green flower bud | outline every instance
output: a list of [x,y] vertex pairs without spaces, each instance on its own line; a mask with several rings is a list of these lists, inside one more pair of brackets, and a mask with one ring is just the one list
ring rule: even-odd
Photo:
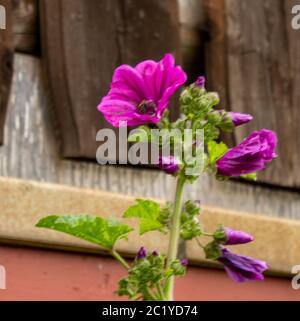
[[173,271],[173,275],[177,276],[181,276],[185,274],[186,270],[186,266],[185,266],[178,260],[174,260],[171,264],[171,266],[170,266]]
[[209,243],[204,247],[204,251],[206,255],[206,257],[207,259],[216,260],[221,256],[221,248],[217,242],[213,241]]

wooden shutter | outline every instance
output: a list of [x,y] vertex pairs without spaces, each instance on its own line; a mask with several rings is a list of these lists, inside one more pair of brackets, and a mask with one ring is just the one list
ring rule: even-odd
[[13,49],[12,36],[11,15],[12,9],[10,0],[0,0],[0,4],[5,8],[6,14],[6,29],[0,29],[0,146],[3,142],[4,138],[4,133],[3,133],[7,107],[10,90],[12,78],[13,68]]
[[171,0],[145,0],[141,1],[123,0],[42,0],[41,5],[42,49],[42,58],[47,67],[47,74],[53,98],[53,107],[60,126],[62,137],[62,152],[64,157],[95,158],[96,148],[95,136],[99,129],[105,127],[111,127],[96,109],[99,99],[107,92],[114,68],[123,63],[135,64],[142,59],[160,59],[165,52],[173,52],[179,59],[179,33],[177,1]]
[[292,17],[291,8],[298,1],[283,0],[204,0],[204,6],[210,33],[206,47],[206,64],[210,87],[221,92],[222,102],[221,107],[235,111],[253,114],[255,118],[253,122],[237,129],[234,139],[237,143],[252,131],[263,128],[275,130],[279,136],[278,158],[271,164],[267,170],[259,174],[259,180],[262,182],[290,187],[300,187],[300,173],[299,169],[300,149],[300,128],[299,124],[300,100],[300,30],[292,30],[291,23]]

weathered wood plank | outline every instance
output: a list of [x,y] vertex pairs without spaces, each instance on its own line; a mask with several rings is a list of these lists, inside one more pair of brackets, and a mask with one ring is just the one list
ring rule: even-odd
[[38,0],[12,0],[13,12],[12,21],[13,39],[14,47],[15,51],[27,53],[32,54],[40,54],[39,33],[38,8],[39,3]]
[[5,8],[5,12],[6,20],[5,18],[6,29],[0,29],[0,146],[3,142],[4,138],[4,123],[6,118],[6,114],[8,101],[10,90],[12,78],[13,68],[13,54],[12,31],[12,23],[11,18],[12,8],[10,0],[0,0],[0,4]]
[[[51,121],[52,115],[49,108],[52,103],[49,97],[48,89],[42,80],[41,73],[41,64],[39,59],[26,55],[15,54],[15,72],[6,126],[6,137],[5,145],[0,148],[0,176],[8,176],[39,181],[58,183],[74,186],[105,190],[140,197],[150,197],[171,200],[174,192],[173,179],[161,172],[132,167],[116,166],[100,166],[91,162],[62,160],[57,149],[57,138],[55,130]],[[272,188],[236,182],[217,182],[212,177],[204,175],[199,183],[189,186],[185,196],[194,199],[200,199],[204,205],[211,205],[231,209],[282,217],[300,219],[300,201],[299,192],[278,188]]]
[[225,8],[224,0],[204,0],[203,4],[203,8],[208,31],[207,39],[205,45],[205,64],[207,80],[209,89],[216,91],[219,93],[221,100],[223,106],[228,106],[228,101],[227,86],[226,88],[228,74],[227,73],[227,65],[226,61],[227,57],[226,46],[226,41]]
[[[297,124],[292,117],[294,109],[300,108],[291,101],[292,85],[295,80],[291,78],[289,72],[291,68],[289,56],[289,46],[285,24],[286,15],[282,5],[282,1],[270,0],[262,2],[256,0],[249,2],[232,0],[228,0],[226,4],[227,12],[228,56],[228,68],[230,72],[228,84],[230,98],[230,108],[237,111],[250,113],[255,116],[254,121],[247,126],[241,127],[237,132],[236,137],[239,141],[253,130],[261,128],[268,128],[276,131],[280,139],[278,151],[279,158],[272,163],[268,170],[259,175],[260,181],[287,186],[300,186],[300,174],[297,167],[299,156],[300,132],[297,128]],[[300,50],[297,57],[300,61]]]
[[[227,44],[226,25],[225,0],[203,0],[204,19],[206,27],[206,40],[204,44],[205,52],[205,73],[207,80],[207,89],[218,92],[221,102],[219,108],[228,110],[230,107],[228,87],[228,79],[229,75],[227,59]],[[222,134],[222,140],[230,146],[234,145],[235,141],[234,135],[228,134]]]
[[[291,187],[300,187],[300,173],[298,169],[300,134],[300,130],[296,120],[298,116],[299,108],[298,80],[300,59],[300,39],[292,29],[290,25],[291,17],[291,2],[283,2],[279,0],[254,1],[238,0],[206,0],[212,14],[208,15],[213,27],[210,34],[212,39],[208,44],[209,58],[208,71],[213,89],[219,90],[226,109],[253,114],[255,118],[253,122],[238,129],[235,135],[236,142],[240,141],[253,130],[264,128],[275,130],[279,137],[278,158],[269,166],[268,170],[260,173],[259,178],[260,182]],[[218,32],[214,31],[217,26]]]
[[203,75],[205,70],[204,62],[205,62],[204,46],[206,31],[204,10],[203,9],[203,0],[178,0],[179,6],[180,28],[180,37],[182,56],[182,62],[184,70],[186,71],[189,77],[189,83],[193,82],[199,75]]
[[166,52],[170,51],[179,54],[179,33],[177,3],[171,0],[119,1],[90,0],[86,1],[81,0],[49,1],[43,0],[41,8],[41,16],[43,47],[43,58],[46,65],[54,103],[53,107],[58,119],[63,142],[62,147],[63,156],[68,157],[95,159],[96,147],[95,137],[98,130],[104,127],[110,127],[97,110],[96,107],[101,97],[107,92],[114,68],[123,63],[134,64],[146,58],[159,59]]

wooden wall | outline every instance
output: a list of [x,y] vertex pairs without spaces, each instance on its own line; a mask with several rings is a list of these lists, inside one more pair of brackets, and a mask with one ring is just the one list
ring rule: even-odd
[[291,27],[292,16],[292,6],[300,2],[293,0],[204,0],[204,11],[209,36],[205,44],[206,56],[206,73],[208,77],[210,88],[217,90],[221,95],[221,107],[233,111],[249,113],[254,115],[254,120],[246,126],[240,127],[235,133],[233,141],[239,142],[252,131],[262,128],[273,129],[277,134],[279,139],[278,152],[279,156],[268,169],[258,175],[260,181],[269,184],[278,185],[300,189],[300,173],[298,165],[300,157],[300,129],[299,125],[300,99],[299,88],[300,66],[300,32]]
[[[63,160],[60,156],[57,141],[57,135],[51,113],[51,101],[48,90],[42,79],[41,64],[40,58],[16,53],[15,60],[13,86],[10,98],[9,111],[5,127],[5,133],[6,141],[5,145],[0,147],[0,175],[16,177],[33,180],[51,182],[118,192],[138,196],[170,199],[173,195],[172,178],[157,170],[138,169],[128,166],[100,166],[92,162]],[[203,203],[250,212],[290,218],[300,218],[300,199],[299,192],[287,189],[247,184],[239,182],[217,182],[209,176],[203,176],[199,183],[188,188],[187,196],[193,199],[200,199]]]
[[[37,26],[36,11],[33,5],[36,1],[22,0],[17,7],[18,17],[34,17],[34,23],[25,23],[26,19],[20,19],[29,31],[24,33],[30,36],[31,41],[15,42],[15,47],[18,52],[15,57],[13,85],[10,98],[7,119],[5,123],[5,143],[0,148],[0,175],[42,181],[54,182],[82,187],[99,188],[111,191],[140,196],[170,199],[173,193],[171,185],[172,179],[159,171],[118,166],[100,166],[93,162],[62,159],[59,149],[60,133],[53,111],[54,101],[50,95],[49,88],[42,76],[42,59],[38,52],[36,42],[32,41],[37,33],[32,26]],[[297,153],[292,160],[286,164],[288,171],[279,170],[280,175],[270,181],[266,179],[267,185],[255,185],[242,182],[217,182],[208,176],[204,176],[199,184],[190,187],[188,191],[189,197],[201,200],[206,204],[289,218],[300,218],[300,204],[299,189],[290,187],[296,186],[295,178],[290,178],[296,171]],[[253,15],[234,21],[235,13],[227,10],[230,14],[224,18],[225,11],[221,10],[231,4],[231,9],[243,12],[244,8],[237,7],[238,1],[208,1],[205,7],[213,11],[216,21],[207,19],[213,15],[203,16],[202,5],[203,0],[180,0],[181,46],[184,66],[188,69],[192,79],[205,68],[202,59],[214,58],[226,53],[228,42],[234,47],[238,38],[233,38],[235,27],[249,29]],[[235,74],[229,73],[233,90],[228,90],[224,83],[218,87],[226,103],[229,95],[235,109],[244,111],[241,102],[248,99],[239,99],[235,102],[234,97],[238,94],[234,89],[236,85]],[[265,105],[261,103],[254,112],[266,118]],[[272,110],[268,122],[274,121],[278,126],[281,114],[274,115]],[[220,75],[228,69],[209,69],[210,64],[206,64],[206,71],[211,70]],[[250,5],[248,0],[239,1],[257,11],[258,2]],[[208,72],[211,89],[218,84]],[[229,58],[229,66],[234,67],[239,58]],[[294,125],[289,128],[289,123],[284,126],[294,135]],[[247,133],[241,130],[235,140],[239,139]],[[284,139],[283,144],[294,146],[297,141],[291,143]],[[259,128],[262,123],[259,117],[254,128]],[[213,43],[219,49],[214,51],[208,46]],[[284,148],[291,148],[283,145],[280,150],[285,160]],[[211,50],[211,55],[204,51],[203,43],[206,43],[207,51]],[[256,55],[260,58],[258,45],[255,49]],[[293,49],[295,53],[295,41],[292,41]],[[30,52],[30,56],[19,52]],[[294,115],[293,120],[297,119],[297,111]],[[270,99],[275,98],[268,91]],[[223,39],[226,35],[226,47]],[[243,61],[238,66],[248,63]],[[285,138],[280,128],[280,135]],[[222,67],[222,56],[219,63]]]

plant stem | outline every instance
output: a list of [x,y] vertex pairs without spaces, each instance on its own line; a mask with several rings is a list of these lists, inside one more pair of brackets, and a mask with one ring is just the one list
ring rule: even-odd
[[199,239],[200,238],[196,238],[196,241],[199,246],[203,249],[205,248],[203,247],[205,247]]
[[161,302],[162,301],[165,301],[165,297],[161,284],[157,283],[159,284],[156,284],[156,286],[158,293],[160,297]]
[[[178,177],[177,184],[174,204],[174,210],[172,220],[171,231],[168,250],[167,261],[167,270],[170,266],[171,262],[177,258],[178,246],[179,239],[180,233],[180,220],[182,208],[182,202],[185,179],[184,177]],[[165,288],[165,295],[167,301],[173,301],[174,283],[174,276],[172,276],[166,281]]]
[[150,288],[146,287],[145,286],[143,293],[143,298],[147,301],[158,301],[158,299],[153,293]]
[[214,234],[205,232],[202,231],[202,235],[212,237],[214,236]]
[[111,255],[123,266],[126,270],[130,269],[130,266],[128,264],[122,257],[119,253],[112,249],[110,252]]

